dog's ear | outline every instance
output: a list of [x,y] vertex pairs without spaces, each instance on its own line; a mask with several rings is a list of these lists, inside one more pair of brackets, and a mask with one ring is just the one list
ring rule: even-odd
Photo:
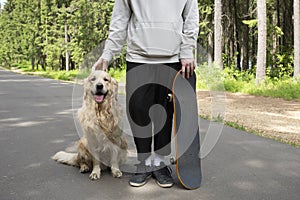
[[92,73],[97,70],[101,70],[99,69],[100,67],[96,65],[95,65],[93,65],[92,68]]
[[87,100],[88,96],[87,95],[87,89],[85,87],[87,86],[88,82],[88,78],[85,78],[83,81],[84,97],[83,95],[84,100]]
[[118,87],[118,83],[115,79],[111,77],[111,82],[112,82],[114,86]]
[[87,85],[88,81],[88,79],[89,77],[85,78],[83,80],[83,87],[85,87]]
[[107,71],[108,65],[108,61],[100,57],[98,61],[96,61],[96,62],[92,67],[92,71],[99,70]]
[[115,79],[111,78],[111,83],[113,84],[113,88],[115,96],[116,101],[117,100],[118,88],[118,83]]

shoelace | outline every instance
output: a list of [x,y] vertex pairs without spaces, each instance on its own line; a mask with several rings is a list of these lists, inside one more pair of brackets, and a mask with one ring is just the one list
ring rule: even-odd
[[[161,175],[166,176],[170,176],[172,173],[172,169],[170,167],[166,166],[162,168],[160,168],[157,170],[156,171]],[[166,170],[170,173],[168,174],[163,173],[166,171],[163,171],[159,170],[164,168],[166,168]],[[158,168],[157,166],[156,168]]]
[[173,172],[171,168],[167,166],[167,168],[170,174],[172,174],[172,172]]

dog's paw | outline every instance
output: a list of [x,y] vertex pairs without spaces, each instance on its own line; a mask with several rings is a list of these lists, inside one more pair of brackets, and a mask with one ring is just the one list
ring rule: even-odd
[[120,178],[122,175],[122,173],[119,169],[115,168],[111,168],[112,174],[112,176],[116,178]]
[[85,164],[82,164],[80,167],[80,171],[81,173],[85,173],[90,171],[89,167]]
[[100,172],[92,172],[89,177],[91,180],[96,180],[100,178]]

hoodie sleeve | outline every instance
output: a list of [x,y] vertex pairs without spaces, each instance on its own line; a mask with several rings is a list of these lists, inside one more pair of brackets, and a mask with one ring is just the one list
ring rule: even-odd
[[101,57],[109,62],[111,61],[114,56],[120,52],[125,42],[127,37],[127,33],[128,23],[130,19],[131,15],[131,10],[129,5],[128,0],[115,0],[112,16],[109,29],[109,34],[105,44],[105,47],[101,56]]
[[197,0],[187,0],[187,2],[184,9],[182,14],[184,23],[183,26],[182,37],[182,41],[180,49],[180,53],[179,58],[194,58],[193,54],[194,50],[197,46],[197,39],[199,31],[199,17],[198,4]]

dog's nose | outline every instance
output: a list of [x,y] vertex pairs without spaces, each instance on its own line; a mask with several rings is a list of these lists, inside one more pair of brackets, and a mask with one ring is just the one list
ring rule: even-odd
[[103,88],[103,84],[97,84],[96,87],[97,90],[102,90]]

